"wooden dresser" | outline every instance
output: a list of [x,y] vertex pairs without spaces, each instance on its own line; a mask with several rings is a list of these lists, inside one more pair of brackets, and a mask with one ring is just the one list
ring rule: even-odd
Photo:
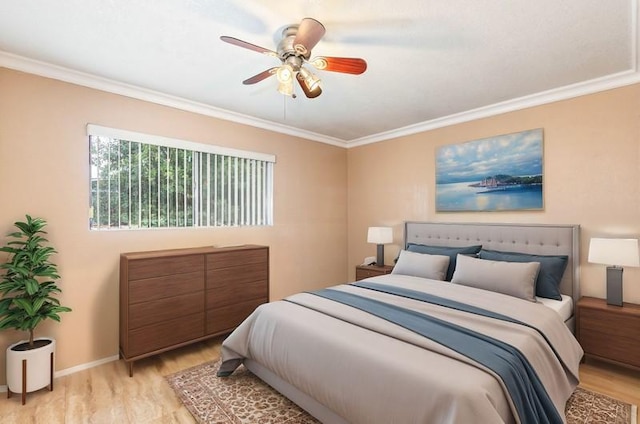
[[265,246],[246,245],[242,246],[220,248],[208,247],[125,253],[120,256],[120,355],[128,365],[129,375],[133,376],[133,361],[211,337],[230,332],[246,318],[255,308],[269,299],[269,249]]

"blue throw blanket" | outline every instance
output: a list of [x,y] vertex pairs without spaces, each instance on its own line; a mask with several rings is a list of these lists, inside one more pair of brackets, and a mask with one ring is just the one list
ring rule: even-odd
[[[524,355],[516,348],[497,339],[425,314],[376,300],[334,289],[325,289],[309,293],[365,311],[423,336],[449,348],[483,365],[494,372],[500,377],[508,391],[521,422],[526,424],[563,423],[562,419],[533,368]],[[466,305],[471,309],[479,309],[472,306]],[[465,305],[456,301],[460,305]]]
[[445,298],[419,291],[391,285],[363,281],[350,284],[350,285],[361,288],[399,296],[406,298],[466,312],[521,325],[528,327],[538,332],[545,340],[560,362],[564,364],[563,360],[545,334],[537,328],[527,323],[499,313],[450,299]]

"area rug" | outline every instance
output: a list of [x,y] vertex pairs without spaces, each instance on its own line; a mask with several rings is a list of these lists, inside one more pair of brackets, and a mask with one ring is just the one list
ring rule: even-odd
[[[235,371],[232,377],[218,378],[216,374],[220,364],[219,360],[197,366],[166,377],[169,384],[198,423],[205,424],[314,424],[319,422],[296,405],[263,382],[242,366]],[[566,408],[567,424],[636,424],[636,406],[578,387],[568,402]]]

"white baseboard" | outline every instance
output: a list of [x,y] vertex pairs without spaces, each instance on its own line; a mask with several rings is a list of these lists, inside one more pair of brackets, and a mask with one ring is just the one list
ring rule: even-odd
[[[118,360],[120,355],[114,355],[112,356],[87,363],[79,365],[62,370],[54,372],[54,378],[58,378],[78,372],[84,370],[99,366],[106,363]],[[7,392],[7,386],[3,384],[0,388],[0,393]]]
[[56,378],[64,376],[88,369],[110,362],[115,361],[119,359],[119,355],[115,355],[95,361],[83,364],[55,372],[53,377]]

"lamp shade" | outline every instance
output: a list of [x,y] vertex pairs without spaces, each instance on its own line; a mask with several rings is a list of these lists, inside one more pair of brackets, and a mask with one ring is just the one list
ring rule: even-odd
[[588,258],[588,262],[608,265],[634,267],[640,266],[640,258],[638,244],[638,239],[606,238],[591,238],[590,242]]
[[393,239],[392,227],[369,227],[368,230],[367,243],[383,244],[390,243],[394,240]]

